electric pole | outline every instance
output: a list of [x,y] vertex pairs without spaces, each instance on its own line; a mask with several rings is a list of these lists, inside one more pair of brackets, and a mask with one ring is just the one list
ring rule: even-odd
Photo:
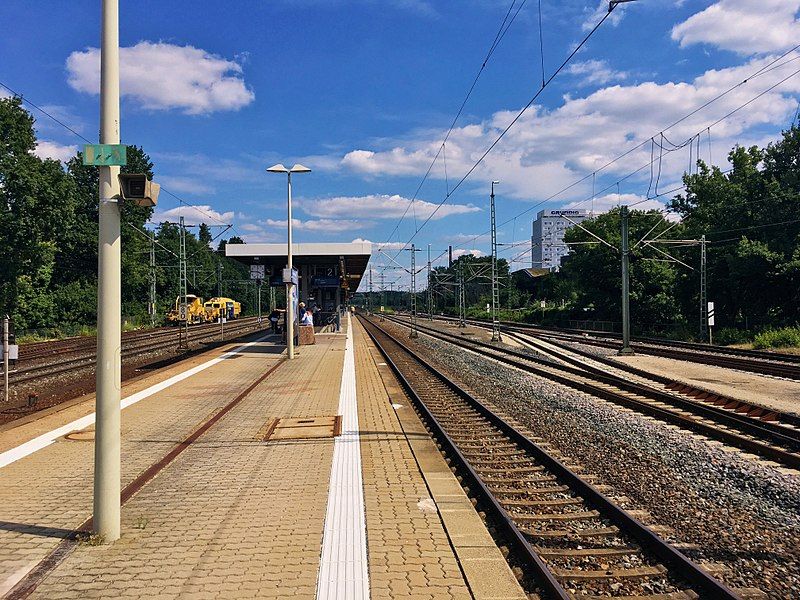
[[[94,472],[93,525],[94,531],[104,542],[112,542],[120,538],[121,467],[120,442],[121,332],[121,249],[118,166],[99,166],[98,290],[96,386],[96,424],[94,454],[95,466]],[[101,107],[100,140],[102,144],[120,144],[119,71],[119,19],[118,0],[102,0],[101,65]]]
[[370,266],[369,275],[368,285],[367,306],[367,313],[371,315],[372,299],[373,286],[372,279],[372,273],[373,269]]
[[628,207],[624,205],[620,207],[622,250],[622,327],[623,344],[619,352],[620,355],[629,355],[634,353],[630,345],[630,322],[629,299],[629,249],[628,230],[629,226],[628,219]]
[[217,297],[222,297],[222,262],[220,259],[217,264]]
[[700,306],[701,328],[701,340],[705,341],[708,337],[708,314],[707,291],[707,269],[706,238],[703,234],[700,239]]
[[465,297],[464,284],[463,261],[459,260],[458,263],[458,301],[459,323],[459,327],[463,328],[466,327],[465,318]]
[[188,322],[189,316],[188,311],[187,294],[188,276],[187,269],[186,246],[186,230],[183,216],[181,215],[179,225],[180,230],[179,243],[179,340],[178,350],[189,350],[188,339]]
[[148,312],[150,315],[151,323],[151,327],[155,327],[156,317],[156,275],[155,242],[155,232],[150,232],[150,239],[151,243],[150,248],[150,284],[149,297]]
[[490,207],[491,219],[491,265],[492,287],[492,342],[501,342],[500,328],[498,318],[499,296],[499,285],[497,269],[497,249],[494,186],[500,181],[491,181]]
[[416,291],[416,265],[415,261],[416,249],[414,244],[412,242],[410,252],[411,250],[411,328],[410,337],[414,338],[418,337],[417,324],[417,314]]
[[386,303],[385,286],[385,272],[381,271],[380,275],[381,283],[380,281],[381,301],[380,320],[384,322],[384,312]]
[[429,322],[433,320],[433,300],[431,284],[432,284],[431,273],[431,258],[430,254],[431,250],[431,245],[428,243],[427,252],[427,310]]

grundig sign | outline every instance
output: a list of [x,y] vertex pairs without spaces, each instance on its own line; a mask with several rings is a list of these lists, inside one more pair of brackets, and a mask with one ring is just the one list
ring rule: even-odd
[[550,216],[582,216],[585,211],[577,210],[552,210],[548,212]]

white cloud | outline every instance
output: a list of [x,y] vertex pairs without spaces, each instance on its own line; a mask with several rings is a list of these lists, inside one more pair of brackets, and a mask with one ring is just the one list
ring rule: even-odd
[[164,210],[156,210],[151,217],[150,222],[156,225],[165,221],[178,222],[182,215],[187,225],[196,225],[202,223],[209,225],[231,224],[234,216],[234,211],[224,212],[220,213],[208,205],[182,205],[175,208]]
[[402,242],[373,242],[368,239],[357,238],[353,240],[352,239],[352,243],[367,243],[372,244],[372,252],[394,250],[400,250],[406,245]]
[[[371,225],[371,223],[354,220],[320,219],[309,220],[292,219],[293,230],[306,231],[343,232],[349,230],[358,229],[362,229]],[[288,220],[281,220],[267,219],[263,222],[267,227],[278,228],[286,228]]]
[[455,259],[459,257],[468,254],[476,257],[487,256],[483,251],[476,249],[453,249],[453,258]]
[[604,85],[614,81],[622,81],[628,78],[628,73],[612,69],[605,60],[590,59],[590,60],[574,62],[569,65],[565,72],[574,75],[579,76],[581,85],[587,86],[592,85]]
[[[188,114],[206,114],[222,110],[237,110],[251,103],[255,97],[253,91],[247,87],[243,79],[241,65],[192,46],[179,46],[161,42],[142,41],[134,46],[120,49],[121,95],[133,98],[148,110],[178,109]],[[67,58],[68,84],[77,91],[98,95],[100,86],[100,51],[96,47],[74,52]]]
[[[582,25],[583,31],[589,31],[593,29],[608,12],[609,6],[608,0],[599,0],[598,6],[593,11],[586,7],[585,12],[586,16]],[[623,4],[617,6],[607,20],[606,23],[612,26],[617,26],[621,21],[624,16],[625,11],[627,7]]]
[[373,195],[350,197],[338,197],[323,199],[297,199],[297,206],[310,216],[328,218],[352,217],[376,219],[391,219],[398,218],[408,211],[406,215],[424,220],[430,216],[434,221],[452,215],[476,212],[482,210],[472,205],[454,204],[444,204],[434,215],[437,205],[423,200],[415,200],[413,206],[409,208],[410,199],[397,195]]
[[40,158],[45,159],[53,159],[65,162],[75,156],[78,150],[77,145],[63,145],[53,141],[45,140],[38,140],[35,149],[33,153]]
[[[645,145],[603,171],[606,176],[624,175],[651,161],[650,137],[744,79],[750,79],[703,110],[664,132],[669,140],[679,144],[797,70],[794,62],[766,71],[757,77],[750,76],[773,59],[765,56],[734,67],[709,71],[688,82],[654,82],[606,87],[580,98],[566,97],[562,105],[550,111],[538,105],[530,108],[471,175],[470,182],[502,181],[501,194],[521,199],[544,199],[588,175],[583,183],[570,189],[565,199],[591,196],[591,173],[640,143]],[[798,105],[795,97],[800,91],[800,77],[795,77],[770,91],[712,129],[714,164],[724,163],[728,151],[737,142],[744,144],[763,138],[765,126],[783,127]],[[437,131],[409,137],[385,150],[354,151],[345,155],[341,162],[355,171],[367,175],[424,175],[440,145],[443,132]],[[512,109],[495,113],[483,121],[453,129],[447,144],[447,168],[451,179],[465,173],[519,111]],[[687,148],[665,155],[662,161],[662,181],[679,179],[690,163]],[[648,189],[649,168],[626,182],[628,192],[632,186]],[[432,169],[430,178],[445,180],[441,157]],[[701,154],[707,162],[709,149],[707,135],[703,132]],[[602,193],[602,184],[598,179],[598,193]]]
[[800,22],[797,18],[797,14],[800,9],[800,0],[720,0],[702,11],[693,15],[683,22],[676,25],[671,32],[672,39],[679,42],[681,47],[699,43],[704,43],[745,55],[782,51],[792,47],[800,41]]

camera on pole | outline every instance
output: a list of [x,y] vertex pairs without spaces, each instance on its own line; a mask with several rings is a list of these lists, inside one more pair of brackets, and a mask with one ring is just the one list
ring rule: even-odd
[[132,200],[137,206],[146,207],[155,207],[160,190],[160,185],[147,179],[146,174],[118,174],[122,198],[125,200]]

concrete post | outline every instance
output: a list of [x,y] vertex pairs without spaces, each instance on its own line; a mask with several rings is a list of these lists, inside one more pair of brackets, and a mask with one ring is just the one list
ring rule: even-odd
[[628,228],[628,207],[624,205],[620,207],[622,247],[622,325],[623,345],[618,354],[635,354],[630,346],[630,322],[629,299],[629,251]]
[[[120,387],[121,319],[121,252],[118,167],[99,167],[98,306],[96,386],[96,420],[93,524],[94,530],[106,543],[120,538]],[[117,145],[120,141],[118,0],[102,0],[101,80],[101,108],[100,143]]]

